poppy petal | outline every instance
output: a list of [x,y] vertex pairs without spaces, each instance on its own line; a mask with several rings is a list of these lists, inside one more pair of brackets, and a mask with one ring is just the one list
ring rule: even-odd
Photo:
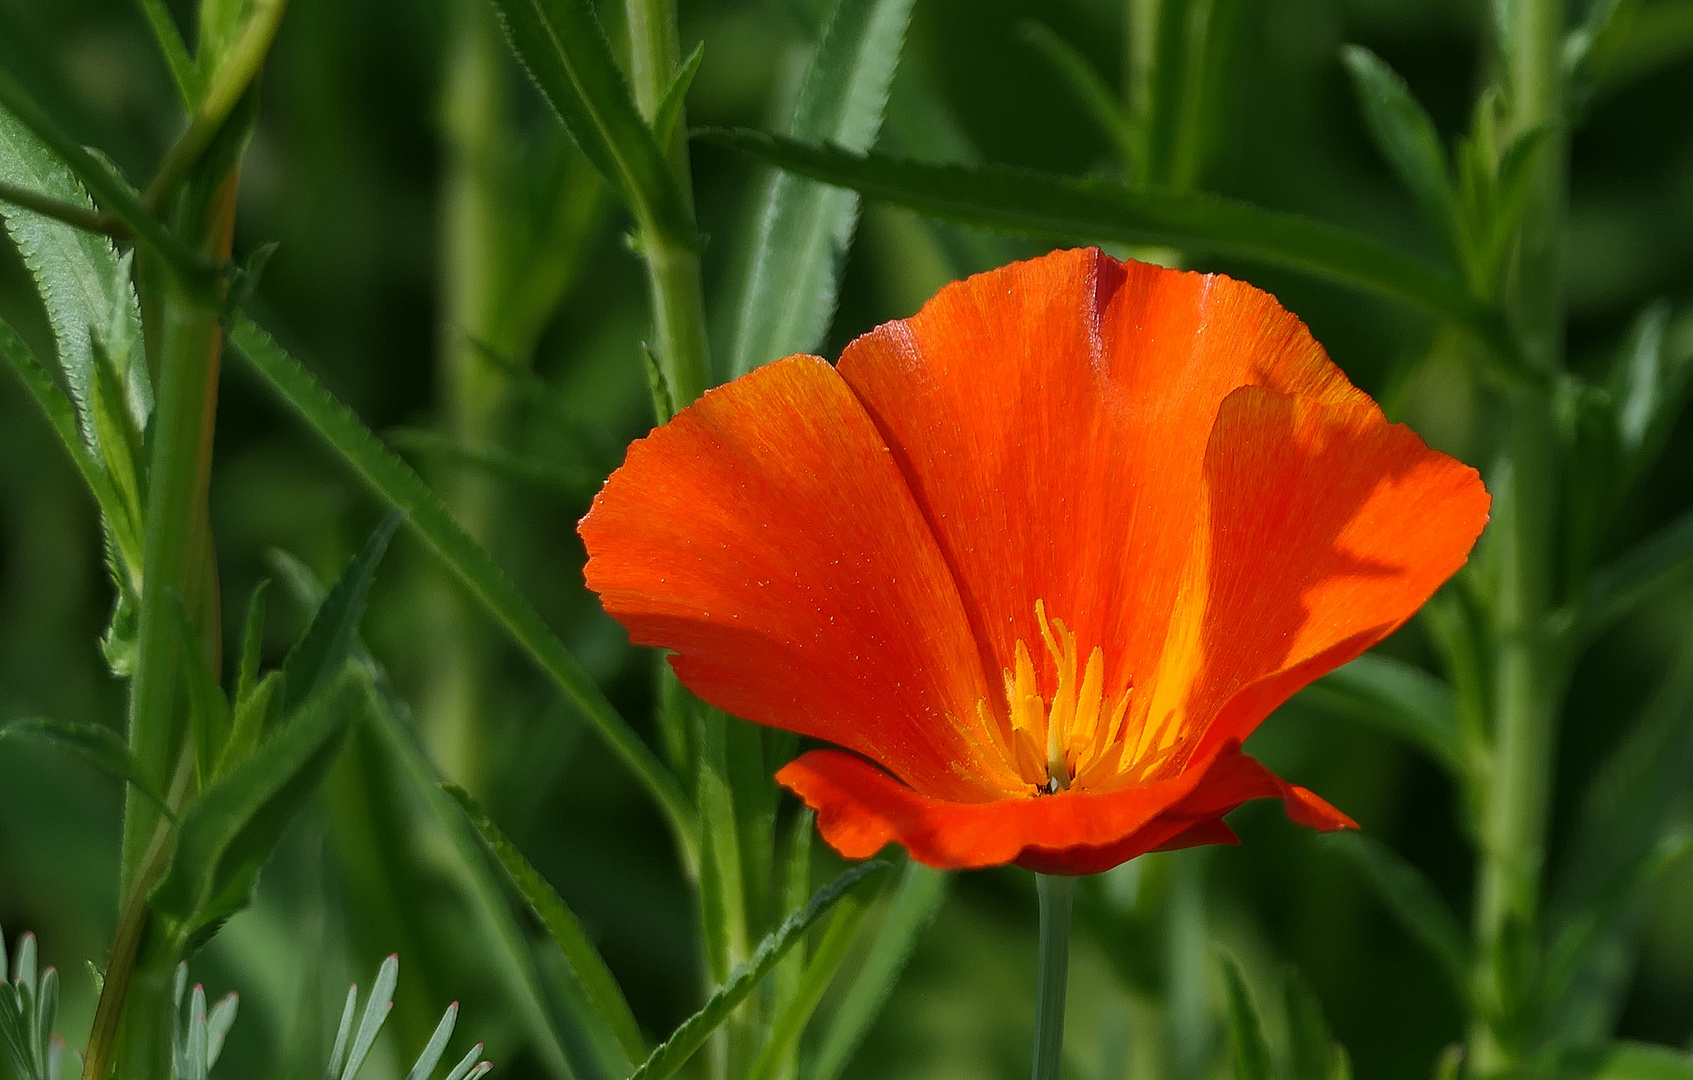
[[586,579],[635,642],[673,650],[672,663],[681,681],[707,702],[750,720],[815,736],[869,755],[918,790],[957,799],[981,799],[1004,793],[994,780],[1007,766],[967,738],[971,705],[987,696],[979,657],[949,571],[879,433],[835,370],[817,358],[797,357],[775,363],[714,391],[630,448],[626,462],[608,481],[579,527],[589,553]]
[[1231,279],[1115,260],[1090,249],[1059,252],[985,273],[946,287],[912,318],[882,326],[849,345],[838,367],[885,435],[952,568],[991,675],[1013,666],[1017,641],[1037,642],[1036,600],[1075,630],[1083,656],[1097,644],[1107,651],[1107,694],[1145,684],[1165,642],[1164,632],[1201,509],[1201,467],[1208,438],[1224,398],[1241,385],[1260,384],[1326,401],[1365,401],[1313,341],[1303,324],[1266,293]]
[[1226,841],[1232,835],[1218,820],[1245,800],[1281,797],[1294,821],[1324,829],[1354,827],[1349,818],[1308,792],[1285,782],[1230,743],[1209,760],[1171,779],[1104,794],[1073,790],[1050,796],[1008,798],[986,803],[959,803],[922,795],[857,755],[831,750],[810,751],[783,768],[776,777],[817,812],[819,832],[846,858],[867,858],[892,841],[903,845],[917,861],[943,869],[968,869],[1012,862],[1043,872],[1082,874],[1102,871],[1143,853],[1182,841],[1183,845]]
[[1149,713],[1137,737],[1144,748],[1167,745],[1179,730],[1206,731],[1191,751],[1198,756],[1225,741],[1241,741],[1276,707],[1313,678],[1354,657],[1402,625],[1463,562],[1487,520],[1489,498],[1475,470],[1428,447],[1406,426],[1389,423],[1368,400],[1329,404],[1255,387],[1235,390],[1222,405],[1205,457],[1206,528],[1197,533],[1148,705]]

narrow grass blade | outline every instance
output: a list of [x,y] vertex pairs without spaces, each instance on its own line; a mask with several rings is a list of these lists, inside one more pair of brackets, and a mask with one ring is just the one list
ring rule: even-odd
[[1446,152],[1430,116],[1409,90],[1403,79],[1371,51],[1359,46],[1345,46],[1341,55],[1350,73],[1369,128],[1379,151],[1410,193],[1452,258],[1457,259],[1461,246],[1456,231],[1459,218],[1457,198],[1452,186]]
[[898,885],[878,927],[865,963],[853,978],[824,1031],[808,1075],[810,1080],[837,1080],[868,1033],[903,972],[920,936],[932,923],[944,903],[949,890],[950,875],[911,860],[901,871]]
[[1594,572],[1590,580],[1582,610],[1579,641],[1587,641],[1625,617],[1646,600],[1660,594],[1667,585],[1693,570],[1693,512],[1688,512],[1639,543],[1609,564]]
[[710,997],[703,1008],[683,1024],[635,1071],[629,1080],[666,1080],[675,1073],[783,957],[833,905],[869,876],[885,868],[887,864],[875,861],[854,866],[817,891],[803,908],[792,913],[779,928],[765,938],[748,962],[740,967]]
[[200,77],[189,55],[186,44],[176,23],[164,0],[139,0],[140,6],[158,45],[185,109],[192,110],[201,92]]
[[1234,1068],[1234,1076],[1239,1080],[1277,1080],[1261,1022],[1238,964],[1232,957],[1224,957],[1223,965],[1229,1010],[1229,1041]]
[[[817,351],[835,310],[840,269],[857,224],[858,195],[783,171],[770,178],[763,192],[756,242],[752,244],[728,375],[735,378],[764,363],[792,354]],[[876,139],[909,22],[913,0],[838,0],[824,31],[802,87],[789,128],[790,137],[801,142],[837,146],[854,153],[868,150]]]
[[1061,239],[1172,245],[1186,250],[1250,258],[1400,300],[1467,328],[1503,349],[1497,318],[1468,296],[1458,279],[1393,252],[1366,237],[1321,222],[1212,195],[1163,191],[1132,191],[1117,184],[1009,168],[932,165],[873,153],[861,155],[740,129],[702,131],[701,138],[823,182],[842,186],[928,215],[969,225]]
[[1089,60],[1075,46],[1043,23],[1030,20],[1018,27],[1023,40],[1042,57],[1063,81],[1071,96],[1083,109],[1098,129],[1116,149],[1128,175],[1134,175],[1133,169],[1126,167],[1137,160],[1139,154],[1133,126],[1116,94]]
[[345,1057],[351,1036],[356,1015],[358,984],[353,984],[349,989],[344,1005],[336,1036],[331,1053],[327,1073],[329,1080],[338,1080],[345,1061]]
[[801,1035],[839,968],[862,925],[868,909],[866,905],[849,896],[837,906],[823,935],[805,966],[803,975],[794,993],[779,1001],[764,1046],[747,1073],[747,1080],[777,1080],[798,1050]]
[[480,546],[453,519],[443,502],[411,469],[392,454],[346,407],[333,398],[258,326],[243,316],[236,323],[230,337],[237,350],[280,398],[331,444],[382,498],[403,511],[415,532],[583,713],[664,811],[688,862],[697,860],[697,818],[679,783],[614,708],[540,616]]
[[653,132],[640,113],[599,20],[586,0],[494,0],[512,47],[541,92],[584,153],[646,227],[654,227],[674,243],[690,248],[697,242],[686,200]]
[[1379,654],[1367,653],[1323,677],[1300,693],[1298,701],[1350,718],[1373,724],[1420,747],[1455,776],[1465,775],[1465,762],[1453,691],[1443,681],[1419,668]]
[[341,573],[320,604],[307,628],[290,651],[284,663],[284,715],[290,714],[308,698],[339,675],[351,653],[374,576],[385,552],[404,515],[397,510],[389,514],[368,537],[359,552]]
[[457,801],[494,856],[505,869],[510,880],[562,950],[572,970],[594,1008],[615,1037],[631,1064],[643,1059],[648,1052],[637,1022],[619,986],[575,915],[556,892],[514,846],[463,789],[449,785],[444,789]]
[[1384,844],[1360,832],[1325,836],[1323,841],[1339,851],[1357,867],[1374,888],[1379,898],[1398,919],[1407,932],[1427,948],[1440,965],[1458,999],[1467,999],[1471,961],[1468,940],[1451,910],[1422,873]]

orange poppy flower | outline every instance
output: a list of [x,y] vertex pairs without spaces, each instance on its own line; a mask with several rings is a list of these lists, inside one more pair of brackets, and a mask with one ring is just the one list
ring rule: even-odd
[[846,857],[866,857],[893,841],[930,866],[965,869],[1013,862],[1041,872],[1094,873],[1151,850],[1236,841],[1222,816],[1246,800],[1279,796],[1294,821],[1325,830],[1355,826],[1316,794],[1283,781],[1239,749],[1249,732],[1300,687],[1387,637],[1461,566],[1486,520],[1490,500],[1474,470],[1428,447],[1349,383],[1297,319],[1263,291],[1222,276],[1178,272],[1077,249],[1018,263],[946,287],[914,317],[886,324],[852,342],[835,368],[817,357],[788,357],[711,392],[632,448],[579,526],[588,550],[587,581],[636,642],[668,649],[678,678],[703,699],[736,715],[839,745],[801,755],[776,775],[816,811],[822,836]]

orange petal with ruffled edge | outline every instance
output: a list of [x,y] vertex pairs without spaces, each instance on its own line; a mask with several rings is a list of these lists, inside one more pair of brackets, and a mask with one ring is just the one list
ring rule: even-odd
[[878,432],[834,368],[817,358],[789,358],[715,390],[632,447],[579,526],[588,550],[587,582],[637,643],[665,648],[681,681],[706,701],[747,719],[821,738],[866,754],[921,790],[951,798],[980,799],[1003,793],[958,728],[977,718],[966,709],[987,694],[975,646],[949,572]]
[[1198,843],[1227,842],[1221,817],[1245,801],[1279,796],[1295,822],[1327,830],[1356,827],[1349,818],[1307,790],[1286,783],[1230,743],[1177,777],[1104,794],[1071,790],[1054,795],[979,803],[951,802],[920,794],[859,756],[830,749],[808,752],[779,771],[776,777],[816,811],[819,830],[830,845],[848,858],[867,858],[891,843],[900,843],[917,860],[940,869],[966,869],[1013,863],[1045,873],[1084,874],[1098,872],[1149,851]]

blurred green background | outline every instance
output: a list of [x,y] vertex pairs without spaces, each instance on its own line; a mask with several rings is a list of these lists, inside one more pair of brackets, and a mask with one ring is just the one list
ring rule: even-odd
[[[278,240],[253,310],[339,396],[445,489],[628,717],[646,723],[655,657],[633,649],[582,587],[575,524],[598,480],[652,421],[638,344],[648,334],[643,270],[625,241],[629,224],[586,173],[503,48],[490,78],[510,102],[518,135],[490,140],[516,198],[543,198],[561,169],[575,180],[555,276],[559,302],[541,304],[533,326],[535,372],[558,392],[545,404],[514,397],[474,423],[455,413],[450,291],[464,255],[443,221],[452,155],[447,71],[487,16],[436,0],[293,0],[264,81],[261,121],[243,173],[236,255]],[[1267,805],[1236,815],[1244,846],[1150,857],[1090,884],[1125,923],[1083,922],[1076,941],[1069,1043],[1081,1076],[1125,1042],[1138,1059],[1150,1032],[1181,1023],[1219,1032],[1210,937],[1269,973],[1288,962],[1305,972],[1361,1077],[1421,1077],[1462,1030],[1438,967],[1386,912],[1350,864]],[[379,579],[366,630],[447,774],[463,778],[589,925],[649,1036],[660,1037],[697,1007],[701,984],[695,910],[660,820],[614,761],[537,674],[465,609],[412,540],[402,537]],[[440,866],[441,837],[362,737],[265,875],[259,898],[196,962],[195,979],[244,995],[222,1076],[313,1076],[340,988],[399,950],[403,970],[393,1032],[411,1050],[455,997],[503,1075],[542,1075],[498,991],[470,903]],[[1345,225],[1433,258],[1436,242],[1371,146],[1337,53],[1343,42],[1366,44],[1402,73],[1449,139],[1463,131],[1487,56],[1481,0],[1261,0],[1248,4],[1208,188]],[[1647,299],[1693,302],[1693,48],[1640,42],[1575,133],[1568,256],[1571,367],[1601,372]],[[1038,17],[1112,75],[1123,67],[1123,12],[1108,0],[918,0],[880,145],[919,158],[1007,163],[1075,174],[1109,171],[1113,152],[1019,30]],[[33,715],[120,725],[124,696],[97,649],[111,603],[93,506],[35,407],[9,376],[0,380],[0,720]],[[849,1076],[1022,1076],[1033,1015],[1034,895],[1029,875],[1010,869],[962,876]],[[29,744],[0,742],[0,926],[33,930],[67,980],[64,1031],[77,1046],[95,999],[82,960],[102,956],[114,927],[120,792],[95,771]],[[232,364],[224,377],[211,498],[231,634],[248,591],[284,551],[331,576],[381,514],[339,463]],[[0,0],[0,59],[72,134],[144,177],[177,132],[181,113],[137,8],[115,0]],[[1446,776],[1403,742],[1293,706],[1265,726],[1252,748],[1282,773],[1319,791],[1424,870],[1459,912],[1470,902],[1472,856]],[[1474,379],[1406,309],[1283,272],[1205,260],[1270,290],[1307,322],[1349,376],[1439,446],[1471,459],[1489,443]],[[690,124],[780,127],[823,12],[812,0],[682,0],[683,47],[707,46],[688,100]],[[1584,786],[1688,635],[1693,592],[1685,583],[1603,638],[1577,670],[1561,735],[1552,851],[1573,829]],[[827,351],[882,321],[910,314],[945,281],[1045,249],[1031,241],[963,230],[874,204],[865,207]],[[1619,1034],[1680,1045],[1693,1038],[1693,860],[1680,860],[1650,897]],[[745,159],[700,145],[693,159],[713,324],[730,327],[758,173]],[[1687,419],[1606,547],[1616,551],[1693,503],[1693,422]],[[53,352],[43,313],[15,251],[0,242],[0,310],[44,356]],[[448,432],[551,470],[492,468],[467,461],[430,433]],[[301,611],[277,595],[270,634],[277,655],[298,632]],[[1387,648],[1423,662],[1429,649],[1415,624]],[[466,654],[478,657],[471,696],[458,672]]]

